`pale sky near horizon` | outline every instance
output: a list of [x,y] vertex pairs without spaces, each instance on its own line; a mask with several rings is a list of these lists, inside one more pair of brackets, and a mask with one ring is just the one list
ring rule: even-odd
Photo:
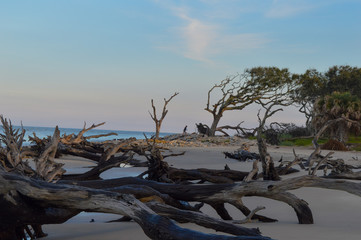
[[[0,0],[0,113],[18,125],[20,121],[29,126],[54,126],[82,128],[84,120],[89,124],[106,121],[105,129],[122,130],[153,131],[155,126],[148,113],[151,108],[150,101],[153,97],[160,113],[164,98],[168,98],[175,92],[181,93],[168,104],[169,111],[161,129],[165,132],[181,132],[185,125],[193,132],[195,123],[211,123],[211,115],[204,110],[208,90],[227,76],[255,66],[278,66],[300,74],[311,67],[323,72],[333,65],[348,65],[361,67],[361,0],[192,0],[184,1],[162,0],[66,0],[59,1],[43,0],[32,1],[19,0]],[[241,112],[226,113],[221,124],[235,124],[245,120],[245,126],[250,126],[257,121],[257,108],[251,107]],[[285,111],[275,116],[282,122],[304,123],[304,117],[294,109]]]

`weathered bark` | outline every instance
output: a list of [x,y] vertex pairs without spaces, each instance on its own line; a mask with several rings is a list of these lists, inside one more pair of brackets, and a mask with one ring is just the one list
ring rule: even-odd
[[[322,157],[324,156],[319,156],[319,159],[317,164],[312,170],[311,175],[316,175],[317,170],[321,167],[321,165],[327,162],[327,161],[331,156],[334,152],[329,152],[326,156]],[[326,168],[325,173],[327,170],[327,166],[326,164]],[[310,171],[312,169],[309,169],[309,173]]]
[[298,219],[300,224],[309,223],[312,218],[312,215],[307,203],[296,198],[296,197],[284,192],[295,189],[311,184],[312,180],[311,176],[302,177],[280,181],[257,181],[246,183],[206,185],[182,185],[159,183],[153,181],[149,181],[137,178],[128,178],[112,179],[112,180],[76,182],[76,184],[96,188],[113,188],[124,185],[146,185],[164,194],[167,194],[176,199],[186,201],[198,201],[210,204],[210,205],[227,203],[234,205],[241,198],[247,196],[258,196],[281,201],[293,207],[297,214]]
[[186,202],[177,200],[173,198],[167,194],[160,193],[160,192],[152,188],[147,186],[137,185],[123,185],[125,186],[121,186],[114,188],[109,188],[106,190],[127,194],[131,194],[141,201],[144,202],[155,200],[177,208],[180,209],[194,211],[199,211],[199,209],[204,205],[202,204],[198,204],[194,206],[192,206]]
[[[213,207],[223,219],[232,219],[225,207],[225,203],[229,203],[237,208],[247,216],[251,211],[242,203],[242,197],[248,196],[258,196],[281,201],[289,205],[295,210],[299,223],[306,224],[313,223],[312,213],[306,202],[287,191],[306,186],[338,189],[361,196],[361,189],[360,184],[322,179],[312,176],[301,177],[282,181],[250,181],[255,171],[241,175],[239,171],[201,169],[187,170],[170,168],[164,160],[165,157],[157,147],[149,145],[143,148],[149,152],[145,154],[152,168],[148,171],[158,181],[168,181],[198,180],[212,182],[234,183],[232,181],[241,181],[248,175],[244,182],[233,184],[199,184],[183,185],[159,183],[138,178],[129,178],[98,181],[82,181],[97,178],[102,171],[117,165],[122,161],[127,161],[131,157],[114,155],[120,152],[136,148],[119,144],[99,145],[84,144],[80,149],[86,150],[98,162],[98,166],[72,181],[61,181],[61,183],[75,184],[79,186],[72,186],[60,184],[51,184],[38,180],[26,178],[19,175],[6,173],[0,168],[0,205],[4,210],[0,216],[0,239],[10,239],[10,234],[19,240],[31,224],[35,229],[45,223],[60,223],[65,221],[81,211],[96,211],[120,214],[133,219],[140,225],[148,236],[154,239],[186,239],[190,238],[209,239],[270,239],[259,235],[257,231],[242,228],[220,220],[216,220],[198,212],[199,207],[192,207],[182,201],[188,201],[206,203]],[[39,174],[49,181],[56,180],[52,171],[48,171],[57,150],[59,133],[56,128],[53,139],[40,157],[38,164]],[[242,233],[249,234],[249,237],[239,236],[235,237],[204,234],[180,228],[163,216],[168,216],[179,221],[189,221],[224,232],[237,235]],[[276,221],[269,218],[256,214],[251,217],[262,221]],[[132,194],[152,207],[154,211],[128,194]],[[285,167],[286,171],[295,163],[296,159]],[[36,236],[40,237],[42,233],[40,227]],[[19,149],[18,145],[13,151],[17,153]],[[155,199],[161,203],[148,202]],[[10,165],[3,161],[4,168]],[[75,149],[75,143],[70,149]],[[268,149],[262,148],[266,153]],[[20,151],[20,164],[22,163]]]
[[159,214],[165,216],[167,216],[179,222],[191,222],[207,228],[210,228],[234,235],[258,236],[260,235],[260,231],[257,229],[250,229],[234,225],[229,222],[212,218],[202,213],[198,212],[184,210],[180,210],[176,208],[155,202],[151,202],[146,204],[153,210]]
[[148,142],[148,146],[144,147],[136,148],[131,149],[135,152],[146,157],[148,161],[148,170],[144,173],[142,175],[148,174],[147,179],[162,182],[174,183],[175,182],[184,182],[194,180],[199,180],[203,182],[207,181],[213,183],[232,183],[235,181],[242,181],[248,174],[248,172],[243,172],[231,170],[213,170],[201,168],[202,169],[180,169],[169,167],[168,163],[164,159],[170,156],[176,156],[183,155],[184,152],[176,154],[166,155],[162,154],[161,149],[156,146],[154,141],[152,144],[150,139]]
[[69,145],[78,144],[79,144],[87,140],[87,139],[96,138],[107,136],[117,135],[116,133],[112,133],[106,134],[96,135],[92,136],[84,137],[84,135],[86,132],[103,125],[106,123],[104,122],[97,124],[93,124],[88,128],[86,128],[86,122],[84,122],[84,125],[82,130],[76,135],[72,134],[70,135],[66,135],[64,134],[61,139],[60,138],[61,143]]
[[197,129],[200,134],[203,134],[209,136],[210,129],[209,128],[206,124],[198,123],[200,124],[196,124]]
[[170,179],[174,182],[180,182],[192,180],[196,180],[207,181],[213,183],[232,183],[235,181],[242,181],[248,174],[248,172],[244,172],[232,170],[215,170],[200,168],[202,169],[185,169],[169,168],[167,174],[169,179]]
[[302,164],[302,159],[298,156],[297,156],[295,151],[293,148],[293,153],[295,157],[296,158],[292,161],[288,162],[286,166],[283,166],[284,164],[283,160],[280,165],[276,168],[278,172],[279,175],[284,175],[290,172],[292,168],[292,166],[296,165],[300,165],[301,168],[304,169],[303,162]]
[[313,144],[315,149],[314,150],[308,158],[307,161],[305,165],[308,166],[309,173],[311,176],[312,172],[312,167],[315,162],[319,159],[320,155],[321,149],[318,143],[318,141],[322,134],[329,128],[333,125],[337,123],[344,123],[348,122],[354,124],[358,126],[360,126],[360,123],[346,118],[345,117],[341,117],[339,118],[330,120],[325,123],[318,131],[315,135],[313,140],[312,141]]
[[240,134],[240,131],[243,135],[245,133],[244,130],[245,129],[240,127],[240,126],[243,122],[242,120],[242,122],[235,126],[226,125],[222,126],[216,128],[216,131],[222,132],[225,136],[229,136],[230,135],[223,130],[227,129],[227,130],[229,129],[236,130],[238,135]]
[[259,154],[250,152],[246,150],[238,150],[233,153],[227,152],[223,152],[225,155],[225,157],[230,157],[228,158],[236,159],[241,161],[254,160],[258,160],[260,159],[260,155]]
[[75,147],[70,147],[66,145],[60,144],[59,146],[59,150],[62,154],[76,156],[81,157],[98,162],[102,156],[99,154],[87,151],[83,149],[73,148]]
[[[99,135],[83,136],[85,132],[95,128],[106,123],[104,122],[96,125],[93,125],[87,129],[85,124],[84,127],[77,135],[73,134],[67,135],[63,134],[63,135],[59,140],[58,146],[56,153],[56,157],[59,157],[61,155],[66,154],[83,157],[91,160],[98,161],[100,156],[105,152],[106,143],[99,143],[89,142],[88,140],[93,138],[97,138],[106,136],[117,135],[116,133],[101,134]],[[37,137],[34,132],[34,137],[29,137],[29,139],[33,144],[30,151],[26,152],[26,154],[30,154],[36,156],[40,156],[41,153],[45,151],[46,146],[48,145],[51,140],[50,135],[46,138],[41,139]],[[125,140],[121,142],[123,142],[125,146],[129,144],[129,140]],[[111,145],[113,143],[108,143]]]
[[[133,151],[140,155],[145,156],[148,162],[148,170],[144,173],[140,175],[143,175],[148,174],[148,179],[151,180],[162,182],[172,182],[168,177],[169,166],[167,162],[164,161],[165,156],[161,153],[161,149],[157,147],[156,142],[154,139],[153,142],[152,142],[146,138],[147,144],[147,146],[142,146],[133,148]],[[183,153],[174,155],[182,155],[185,153],[183,152]]]
[[[133,160],[133,154],[129,149],[123,151],[124,148],[128,148],[128,145],[134,141],[130,139],[107,144],[100,148],[96,145],[97,149],[93,149],[90,145],[85,150],[80,148],[87,145],[79,145],[75,147],[71,147],[63,145],[62,144],[60,148],[63,153],[65,152],[72,155],[84,157],[97,162],[97,166],[82,174],[63,175],[63,179],[86,180],[92,180],[99,179],[100,174],[107,170],[112,168],[117,167],[122,163],[127,163]],[[120,152],[124,153],[121,156],[117,155]],[[98,153],[92,153],[96,151]]]
[[179,93],[175,92],[169,99],[165,99],[164,97],[164,103],[162,113],[160,118],[158,119],[156,112],[156,108],[155,108],[153,99],[151,99],[151,103],[153,111],[153,113],[149,113],[152,119],[155,123],[155,138],[158,139],[159,139],[160,129],[163,121],[168,112],[168,111],[166,108],[168,104],[173,98],[179,94]]
[[9,121],[0,114],[0,119],[3,127],[4,133],[0,135],[0,140],[4,142],[6,146],[6,149],[4,149],[3,153],[5,156],[7,158],[0,162],[4,168],[8,171],[16,171],[21,172],[28,175],[34,175],[35,171],[25,162],[22,160],[22,156],[21,149],[25,133],[25,129],[21,129],[16,130],[14,129],[10,120]]
[[339,174],[354,173],[354,169],[361,169],[361,166],[356,167],[345,163],[346,162],[342,159],[340,159],[332,160],[328,159],[327,161],[327,165],[330,170],[331,168],[331,174]]
[[[278,89],[284,87],[277,84],[272,80],[271,80],[279,69],[266,68],[262,69],[253,68],[245,70],[244,74],[235,75],[222,80],[219,84],[215,84],[208,92],[207,97],[207,101],[205,109],[207,112],[211,113],[213,117],[213,121],[210,128],[209,136],[214,136],[217,129],[217,126],[225,111],[242,110],[249,105],[260,99],[268,99]],[[211,96],[217,89],[220,93],[219,98],[211,104]],[[287,86],[287,80],[282,83]],[[258,76],[259,71],[264,73]],[[268,72],[273,72],[272,74],[268,76]],[[284,78],[286,76],[280,76],[280,78]]]
[[55,130],[50,142],[46,145],[45,149],[41,154],[39,158],[35,158],[36,167],[36,171],[38,175],[42,177],[45,181],[52,182],[50,181],[58,180],[66,171],[62,168],[64,164],[57,163],[53,160],[55,157],[57,151],[57,147],[60,139],[60,132],[58,128],[58,126],[56,126]]
[[259,160],[255,160],[253,163],[253,167],[251,172],[249,172],[249,174],[245,177],[243,181],[245,182],[249,182],[253,179],[257,177],[258,171],[259,170],[258,166]]
[[255,181],[247,183],[206,185],[182,185],[159,183],[153,181],[149,181],[137,178],[124,178],[99,181],[94,181],[76,182],[76,184],[96,188],[115,188],[124,185],[146,185],[164,194],[167,194],[175,199],[187,201],[198,201],[208,203],[229,203],[233,205],[236,201],[245,196],[258,196],[272,199],[284,202],[294,208],[300,223],[311,223],[312,215],[307,203],[299,199],[286,191],[297,189],[303,187],[314,187],[332,189],[345,191],[361,197],[361,184],[338,180],[332,180],[324,179],[314,176],[303,176],[280,181]]
[[[34,205],[29,210],[35,207],[43,209],[53,206],[66,209],[72,209],[72,211],[90,211],[112,213],[123,215],[130,217],[141,226],[144,232],[152,239],[193,239],[191,238],[203,239],[270,239],[248,231],[255,237],[231,236],[225,236],[202,233],[178,227],[168,219],[158,215],[145,205],[130,195],[117,193],[110,191],[91,189],[83,187],[58,184],[51,184],[33,179],[25,178],[19,175],[10,174],[0,170],[0,183],[4,187],[0,189],[0,194],[3,204],[9,206],[18,206],[24,202],[24,197]],[[22,211],[24,214],[29,209],[25,207],[18,209],[13,207],[2,212],[1,224],[11,223],[11,219],[6,220],[2,217],[5,215],[13,216],[13,211]],[[22,222],[21,215],[17,215],[17,221]],[[219,227],[217,230],[223,231]],[[23,215],[29,216],[28,213]]]
[[332,173],[332,171],[329,175],[325,176],[324,177],[324,178],[339,179],[344,179],[357,180],[361,180],[361,172],[344,173]]
[[[119,140],[113,142],[105,143],[94,143],[86,141],[81,144],[72,145],[58,144],[58,150],[61,154],[77,156],[92,160],[98,162],[105,158],[112,158],[115,154],[120,152],[124,153],[132,150],[134,148],[130,145],[137,139],[133,138],[129,138],[131,139]],[[110,154],[110,149],[115,149],[116,146],[116,151],[113,150],[112,154]]]
[[132,155],[129,156],[124,154],[124,155],[117,157],[111,157],[109,160],[105,161],[100,161],[97,165],[86,172],[81,174],[63,175],[62,179],[65,180],[65,179],[70,180],[80,180],[78,181],[85,180],[93,180],[100,179],[100,174],[114,167],[118,167],[122,163],[127,163],[132,159]]
[[266,180],[280,180],[279,174],[275,168],[274,163],[272,157],[268,154],[267,149],[267,147],[264,139],[260,137],[260,133],[257,138],[259,152],[262,165],[262,169],[263,179]]
[[[290,106],[293,102],[290,95],[294,89],[294,85],[293,81],[289,77],[286,70],[286,75],[284,75],[285,79],[284,85],[278,85],[278,88],[274,89],[274,92],[267,98],[261,98],[255,101],[264,109],[264,113],[261,119],[260,114],[261,110],[260,109],[257,115],[259,123],[257,130],[257,140],[260,157],[262,164],[263,180],[281,180],[275,168],[273,161],[271,157],[267,151],[267,147],[262,135],[265,133],[265,129],[266,121],[279,111],[283,111],[283,107]],[[277,79],[281,80],[282,78]],[[277,107],[277,109],[273,108]]]
[[257,220],[261,222],[277,222],[277,220],[271,218],[256,214],[257,213],[252,214],[252,212],[249,208],[245,206],[241,198],[239,198],[237,199],[231,200],[233,206],[234,206],[238,209],[246,216],[250,216],[251,218],[251,220]]
[[221,118],[222,118],[223,114],[224,113],[219,113],[217,114],[213,114],[213,120],[211,126],[209,130],[209,132],[208,136],[215,136],[216,130]]

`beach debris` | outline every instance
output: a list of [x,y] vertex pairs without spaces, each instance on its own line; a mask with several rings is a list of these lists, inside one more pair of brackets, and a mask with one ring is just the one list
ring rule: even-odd
[[[92,211],[119,214],[138,223],[148,237],[155,239],[242,239],[246,238],[264,240],[271,238],[260,235],[258,228],[246,228],[235,224],[252,221],[274,222],[278,220],[255,213],[263,208],[250,209],[243,203],[242,198],[256,196],[281,201],[295,209],[299,224],[313,224],[312,212],[307,202],[288,192],[302,187],[330,188],[345,191],[361,197],[359,183],[320,178],[314,175],[308,175],[275,181],[258,179],[262,174],[258,174],[258,160],[254,160],[252,172],[233,171],[228,168],[220,170],[202,168],[196,169],[178,169],[168,165],[165,159],[172,156],[174,157],[185,153],[173,153],[166,147],[169,142],[179,140],[179,136],[167,139],[147,139],[143,140],[129,139],[92,143],[86,140],[68,145],[61,142],[59,129],[55,128],[54,134],[47,143],[45,149],[36,157],[38,166],[31,167],[23,158],[22,132],[12,130],[11,124],[3,119],[3,127],[8,128],[0,137],[6,148],[0,147],[0,211],[0,239],[11,239],[22,240],[29,229],[33,229],[30,239],[35,239],[46,235],[42,230],[42,224],[61,223],[83,211]],[[96,161],[97,165],[85,173],[76,175],[55,174],[56,152],[65,153],[84,157],[89,160]],[[124,163],[130,162],[135,154],[143,156],[147,159],[148,170],[139,177],[128,177],[105,180],[101,179],[100,173]],[[207,140],[205,144],[221,144],[239,141],[239,137],[201,137],[194,135],[187,139],[187,133],[182,141],[188,142]],[[234,236],[202,233],[180,227],[173,221],[190,222]],[[302,163],[303,159],[299,158],[294,151],[295,161],[281,161],[279,166],[275,168],[278,174],[289,171],[293,165]],[[343,174],[349,167],[340,161],[331,161],[328,154],[319,164],[331,164]],[[243,220],[234,220],[224,204],[232,205],[247,217]],[[210,205],[223,220],[219,220],[199,212],[204,204]],[[249,149],[249,145],[238,142],[244,152]],[[270,156],[266,154],[266,162],[269,162]]]
[[250,152],[246,150],[241,149],[239,150],[232,152],[234,153],[227,152],[223,152],[226,158],[228,157],[229,158],[236,159],[242,161],[251,161],[260,159],[260,158],[259,154]]
[[77,135],[73,134],[68,135],[64,134],[63,135],[60,140],[60,142],[67,145],[80,144],[83,142],[87,141],[90,139],[95,138],[99,138],[109,136],[115,135],[113,136],[119,135],[116,133],[112,133],[102,134],[96,135],[84,136],[84,132],[85,133],[93,129],[103,125],[106,123],[104,122],[97,124],[93,124],[88,128],[86,128],[86,122],[84,122],[84,124],[83,128]]

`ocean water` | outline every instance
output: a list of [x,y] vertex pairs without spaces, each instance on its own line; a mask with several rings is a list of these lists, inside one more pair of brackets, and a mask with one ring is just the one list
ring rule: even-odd
[[[145,139],[144,134],[149,138],[153,136],[156,133],[152,132],[132,131],[108,130],[97,129],[93,129],[87,132],[83,135],[86,136],[105,134],[113,132],[119,134],[110,136],[92,139],[89,139],[89,141],[103,141],[117,139],[125,139],[129,138],[134,137],[138,139]],[[41,127],[23,126],[26,132],[25,134],[23,146],[30,145],[30,143],[28,140],[30,135],[32,137],[34,132],[38,138],[42,138],[53,135],[55,128],[47,127]],[[61,137],[64,134],[68,135],[73,133],[77,134],[83,129],[71,128],[59,128]],[[170,135],[175,133],[164,133],[160,132],[160,137]],[[1,127],[0,132],[3,133],[3,129]],[[14,126],[14,128],[21,128],[18,126]]]

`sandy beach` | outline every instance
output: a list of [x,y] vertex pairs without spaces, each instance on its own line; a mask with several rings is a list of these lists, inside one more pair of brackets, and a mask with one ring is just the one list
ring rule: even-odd
[[[325,239],[329,240],[344,238],[350,240],[361,239],[361,229],[359,219],[361,215],[361,198],[341,191],[313,188],[302,188],[291,192],[308,202],[313,213],[315,223],[311,225],[302,225],[297,223],[297,218],[292,208],[281,202],[263,198],[255,197],[244,198],[244,203],[252,209],[258,206],[263,206],[267,208],[258,213],[279,220],[274,223],[263,223],[257,222],[244,224],[245,227],[258,227],[264,236],[268,236],[274,239],[284,240],[289,239],[299,240],[310,239]],[[120,217],[112,214],[83,213],[60,225],[45,225],[44,229],[49,235],[45,240],[58,240],[62,239],[75,240],[90,240],[101,239],[105,240],[116,239],[134,239],[141,240],[149,239],[135,222],[111,223],[106,222]],[[183,156],[167,158],[167,162],[174,167],[187,169],[198,168],[223,169],[226,163],[232,169],[236,170],[249,171],[252,167],[252,162],[240,162],[236,160],[224,157],[223,151],[233,152],[238,147],[183,147],[171,148],[175,152],[187,151]],[[60,160],[65,163],[66,170],[71,173],[84,171],[95,163],[80,158],[66,157]],[[115,168],[102,174],[102,178],[112,178],[130,176],[135,176],[145,170],[145,168],[135,168]],[[293,160],[292,147],[271,147],[267,149],[276,162],[282,156],[284,160]],[[350,152],[334,152],[334,158],[341,158],[353,165],[361,165],[361,152],[348,151]],[[312,147],[296,147],[296,153],[302,157],[307,157],[312,151]],[[242,213],[228,204],[227,208],[234,219],[244,219]],[[180,226],[198,230],[209,233],[215,233],[214,231],[191,224],[180,224]],[[200,210],[214,217],[218,217],[214,210],[206,206]],[[283,177],[285,178],[303,175],[307,173],[303,171],[298,173]],[[254,144],[250,150],[257,152]]]

